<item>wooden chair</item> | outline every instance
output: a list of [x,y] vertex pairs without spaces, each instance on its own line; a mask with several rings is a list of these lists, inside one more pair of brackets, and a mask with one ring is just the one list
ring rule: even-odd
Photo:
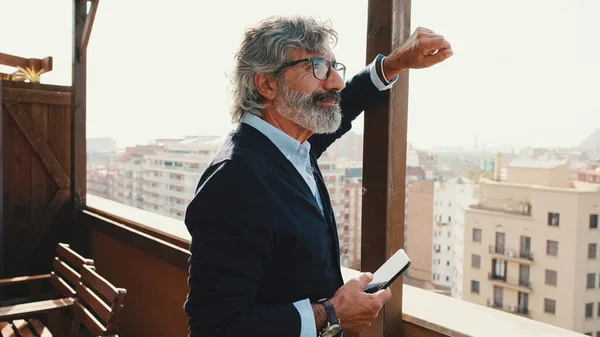
[[126,294],[126,289],[115,287],[88,266],[83,266],[81,282],[77,286],[76,290],[79,295],[74,304],[74,314],[70,332],[68,337],[76,337],[82,324],[88,329],[94,337],[99,336],[106,336],[117,337],[119,320]]
[[[0,286],[12,286],[20,284],[27,283],[33,296],[29,297],[27,302],[9,306],[4,306],[0,307],[0,321],[21,317],[22,314],[42,314],[49,311],[72,305],[76,294],[76,286],[79,282],[81,269],[85,266],[93,268],[93,260],[84,258],[71,249],[67,244],[59,243],[57,249],[57,255],[53,262],[53,271],[49,274],[16,277],[0,280]],[[41,295],[41,286],[40,281],[48,281],[52,286],[53,290],[51,294],[47,295],[51,299],[43,300],[38,300]]]
[[[25,283],[29,285],[30,291],[33,295],[26,302],[13,305],[0,307],[0,336],[4,337],[8,336],[15,337],[21,336],[26,337],[33,336],[29,330],[36,330],[39,336],[48,337],[48,333],[42,334],[45,328],[41,321],[32,318],[45,317],[49,315],[58,313],[72,307],[75,302],[77,285],[80,283],[81,273],[84,267],[94,270],[93,260],[84,258],[71,249],[68,244],[58,243],[57,254],[53,262],[53,271],[49,274],[16,277],[0,280],[0,286],[11,286]],[[40,281],[48,281],[52,286],[53,290],[51,294],[47,295],[51,299],[41,300],[35,300],[41,296],[41,286]]]
[[[115,287],[95,272],[91,266],[83,266],[81,280],[77,284],[76,289],[78,297],[74,301],[72,307],[71,324],[68,337],[78,337],[82,323],[93,337],[117,337],[119,319],[126,293],[125,289]],[[36,319],[21,320],[12,321],[12,324],[5,322],[0,322],[0,337],[53,337],[52,332],[40,321]],[[54,335],[54,337],[64,337],[61,335]]]

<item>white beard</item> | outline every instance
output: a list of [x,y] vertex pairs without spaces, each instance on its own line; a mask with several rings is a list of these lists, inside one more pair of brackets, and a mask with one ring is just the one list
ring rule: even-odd
[[328,106],[320,106],[314,98],[312,93],[304,93],[292,90],[283,81],[279,81],[278,86],[281,90],[274,101],[274,108],[283,117],[311,131],[315,134],[328,134],[333,133],[339,129],[342,117],[341,110],[339,104]]

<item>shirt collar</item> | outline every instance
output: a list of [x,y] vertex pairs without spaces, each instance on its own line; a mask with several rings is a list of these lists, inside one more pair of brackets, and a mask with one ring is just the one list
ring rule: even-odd
[[293,160],[297,156],[308,158],[308,154],[310,150],[310,143],[307,141],[302,144],[297,140],[293,138],[281,130],[270,124],[259,117],[249,112],[244,112],[241,122],[249,125],[253,127],[269,138],[271,142],[275,144],[278,148],[289,160]]

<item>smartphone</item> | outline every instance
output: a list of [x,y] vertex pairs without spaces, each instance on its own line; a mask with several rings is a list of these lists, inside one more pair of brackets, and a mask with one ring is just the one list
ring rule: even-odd
[[364,292],[369,293],[374,293],[380,290],[388,287],[401,275],[408,269],[411,264],[411,261],[406,253],[403,249],[400,249],[387,260],[373,275],[373,280],[364,288]]

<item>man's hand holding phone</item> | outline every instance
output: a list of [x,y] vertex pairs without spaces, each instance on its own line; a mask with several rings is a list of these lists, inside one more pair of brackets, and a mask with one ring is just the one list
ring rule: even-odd
[[359,332],[370,326],[378,315],[382,307],[391,300],[392,294],[389,288],[380,290],[374,293],[365,293],[364,289],[373,279],[372,273],[362,273],[361,275],[349,281],[339,289],[330,300],[334,308],[343,328]]

